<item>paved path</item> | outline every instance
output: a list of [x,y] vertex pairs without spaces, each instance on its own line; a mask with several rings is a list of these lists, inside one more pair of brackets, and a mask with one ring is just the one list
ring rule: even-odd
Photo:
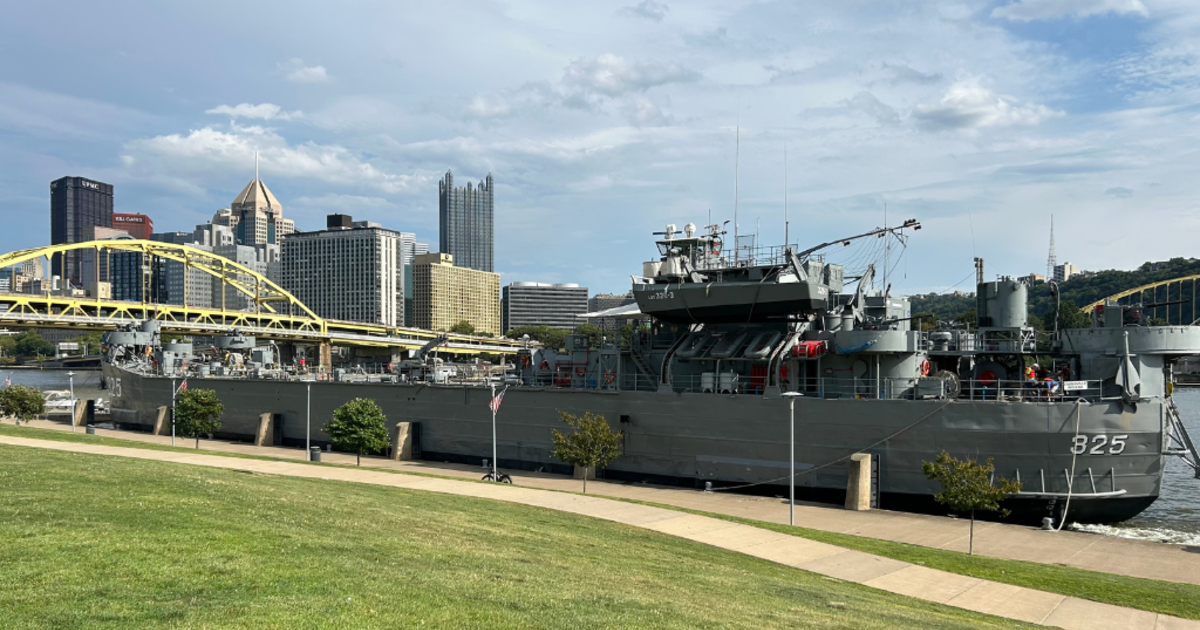
[[878,589],[969,610],[1042,625],[1086,630],[1200,630],[1200,622],[1120,607],[948,573],[725,520],[608,499],[504,484],[486,484],[373,470],[313,466],[302,463],[234,458],[201,453],[186,453],[0,436],[0,444],[91,454],[116,456],[299,477],[328,479],[499,500],[584,515],[664,533]]
[[[974,551],[978,555],[1067,566],[1122,575],[1200,585],[1200,548],[1104,536],[1080,532],[1044,532],[1032,527],[980,521],[976,525]],[[807,528],[856,535],[966,553],[968,544],[968,526],[962,521],[944,517],[878,510],[853,512],[826,504],[796,504],[796,524]],[[644,501],[781,524],[788,522],[788,504],[778,499],[722,492],[708,493],[676,487],[598,481],[589,481],[589,494]],[[364,466],[445,476],[477,479],[485,472],[478,467],[426,461],[399,462],[375,457],[363,459]],[[298,460],[305,460],[304,451],[296,448],[255,447],[251,444],[201,440],[199,449]],[[564,476],[520,471],[507,471],[519,486],[578,492],[582,482]],[[97,429],[97,435],[167,445],[171,437],[135,432]],[[355,456],[343,453],[321,453],[325,462],[354,464]],[[68,423],[36,421],[31,426],[70,431]],[[178,446],[192,446],[193,440],[178,439]]]

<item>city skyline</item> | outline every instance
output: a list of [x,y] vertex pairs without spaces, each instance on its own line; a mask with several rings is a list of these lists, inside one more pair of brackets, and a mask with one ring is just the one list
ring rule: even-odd
[[[0,29],[4,41],[31,61],[0,70],[0,128],[6,132],[10,163],[0,171],[0,202],[13,218],[0,249],[19,249],[45,224],[32,218],[44,207],[44,182],[68,173],[118,185],[120,209],[165,218],[158,229],[180,230],[203,220],[240,190],[260,150],[262,173],[298,223],[311,230],[327,212],[342,212],[431,238],[437,222],[437,181],[448,169],[473,182],[492,172],[497,181],[496,268],[507,281],[579,282],[598,291],[621,292],[653,250],[650,234],[666,225],[734,218],[734,156],[738,156],[740,231],[782,241],[785,146],[788,150],[791,233],[812,244],[881,224],[884,214],[920,218],[926,229],[911,242],[894,290],[913,293],[951,290],[981,256],[995,272],[1018,275],[1044,266],[1050,214],[1055,215],[1058,252],[1085,268],[1132,268],[1149,259],[1194,256],[1190,238],[1200,192],[1186,166],[1198,132],[1192,122],[1200,6],[1175,0],[962,0],[864,9],[857,5],[615,3],[576,8],[573,19],[559,19],[562,9],[533,3],[467,5],[488,28],[451,29],[435,9],[349,8],[328,19],[266,3],[244,7],[246,24],[283,21],[307,37],[283,37],[280,29],[246,38],[246,25],[203,20],[201,8],[181,6],[153,12],[68,5],[81,18],[59,27],[50,7],[21,5]],[[1164,233],[1147,224],[1113,234],[1113,227],[1147,212],[1176,228]],[[364,24],[385,24],[399,39]],[[235,42],[214,52],[213,40]]]

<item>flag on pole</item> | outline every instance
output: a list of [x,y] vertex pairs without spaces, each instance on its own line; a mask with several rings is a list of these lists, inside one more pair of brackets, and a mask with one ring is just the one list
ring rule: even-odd
[[5,382],[5,386],[6,388],[11,387],[11,374],[7,376],[6,377]]
[[187,387],[187,379],[185,378],[181,383],[177,391],[177,393],[181,392],[186,391]]
[[493,413],[497,413],[503,398],[507,389],[507,387],[503,390],[493,398],[489,404],[489,408]]

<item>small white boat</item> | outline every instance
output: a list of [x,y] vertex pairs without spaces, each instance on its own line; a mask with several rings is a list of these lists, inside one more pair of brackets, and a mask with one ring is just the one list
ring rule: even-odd
[[47,412],[61,411],[70,412],[74,405],[70,390],[47,390],[43,392],[45,399],[45,408]]

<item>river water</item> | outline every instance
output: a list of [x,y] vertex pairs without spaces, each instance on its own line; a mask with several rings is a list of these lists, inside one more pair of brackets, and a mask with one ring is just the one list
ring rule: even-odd
[[[1114,525],[1072,525],[1076,529],[1109,535],[1190,545],[1200,545],[1200,479],[1196,479],[1192,470],[1176,457],[1170,457],[1167,462],[1162,491],[1159,499],[1140,515],[1126,522]],[[6,376],[11,375],[12,384],[30,385],[43,389],[68,389],[69,379],[65,370],[48,370],[21,369],[2,372]],[[1185,387],[1176,390],[1175,399],[1183,421],[1194,441],[1200,441],[1200,387]],[[99,389],[100,371],[78,371],[73,378],[76,398],[107,398],[107,392]]]

